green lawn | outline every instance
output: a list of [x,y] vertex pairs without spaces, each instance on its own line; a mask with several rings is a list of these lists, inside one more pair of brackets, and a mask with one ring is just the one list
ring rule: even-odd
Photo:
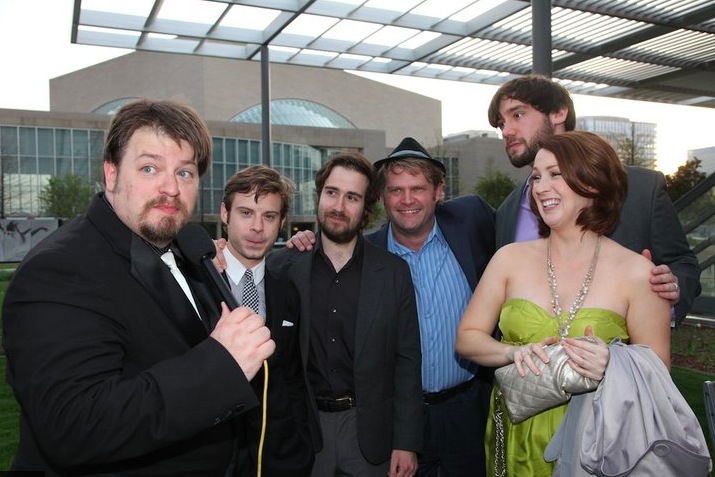
[[[4,380],[6,362],[4,357],[0,357],[0,374],[3,378],[0,387],[0,471],[8,470],[17,444],[18,433],[19,408],[10,390]],[[714,376],[677,368],[673,368],[672,373],[674,381],[691,406],[698,417],[710,445],[710,451],[713,456],[712,443],[709,439],[703,401],[702,384],[705,380],[715,380]],[[715,471],[711,475],[715,476]]]

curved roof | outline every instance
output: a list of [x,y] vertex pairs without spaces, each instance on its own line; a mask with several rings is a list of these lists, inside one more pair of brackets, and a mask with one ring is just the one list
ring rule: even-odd
[[[319,103],[300,99],[280,99],[271,101],[271,124],[277,125],[304,126],[327,128],[335,128],[354,129],[355,127],[349,120],[335,111]],[[257,105],[240,113],[232,118],[231,122],[262,123],[262,105]]]
[[554,78],[560,80],[571,92],[658,102],[715,107],[715,2],[711,0],[533,0],[269,0],[76,0],[71,34],[73,43],[260,61],[261,49],[270,53],[270,61],[332,68],[408,75],[497,85],[528,72],[545,57]]
[[102,105],[92,111],[93,113],[110,115],[114,115],[118,109],[124,105],[137,99],[139,99],[135,97],[127,97],[113,100]]

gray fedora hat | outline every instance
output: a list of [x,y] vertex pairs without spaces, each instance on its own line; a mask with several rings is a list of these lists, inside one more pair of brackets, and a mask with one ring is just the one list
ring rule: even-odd
[[390,162],[397,160],[411,158],[418,159],[422,159],[438,167],[442,172],[446,174],[446,169],[443,163],[431,157],[427,151],[412,137],[405,137],[400,143],[386,158],[379,160],[374,163],[375,170],[378,170]]

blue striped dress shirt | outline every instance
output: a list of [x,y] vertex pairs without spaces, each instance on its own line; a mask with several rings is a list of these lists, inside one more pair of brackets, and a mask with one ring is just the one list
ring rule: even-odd
[[472,293],[465,275],[436,222],[422,248],[418,251],[414,251],[396,242],[390,225],[387,242],[388,250],[406,260],[409,265],[416,294],[422,351],[422,372],[423,392],[436,392],[461,384],[473,376],[476,368],[474,364],[459,357],[455,351],[455,344],[457,328]]

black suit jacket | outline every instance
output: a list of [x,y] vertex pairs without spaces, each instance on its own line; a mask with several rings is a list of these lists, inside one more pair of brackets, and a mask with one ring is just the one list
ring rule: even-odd
[[[689,246],[675,209],[666,191],[666,183],[662,173],[639,167],[626,166],[628,181],[628,192],[621,212],[620,221],[610,237],[623,246],[637,253],[641,253],[645,249],[650,249],[654,264],[666,264],[677,277],[680,290],[680,300],[675,308],[676,322],[680,324],[691,308],[695,297],[700,294],[701,288],[699,277],[700,271],[697,259]],[[511,193],[497,211],[497,246],[500,247],[514,241],[520,204],[526,182],[524,181]]]
[[7,354],[7,379],[21,407],[20,439],[13,470],[44,470],[48,475],[223,475],[232,453],[232,417],[258,403],[240,367],[223,346],[208,336],[210,325],[218,317],[218,304],[195,270],[187,270],[186,275],[203,316],[202,322],[158,255],[122,223],[100,195],[92,203],[85,217],[77,217],[35,246],[19,266],[9,286],[3,306],[4,344]]
[[283,277],[266,265],[266,274],[264,280],[266,303],[266,324],[276,345],[276,350],[268,360],[268,376],[267,399],[264,399],[264,373],[260,372],[251,383],[262,405],[248,412],[246,418],[245,445],[241,446],[238,475],[256,475],[258,452],[263,420],[262,412],[265,405],[266,417],[265,441],[262,454],[262,477],[297,477],[310,475],[314,453],[308,422],[309,410],[309,400],[298,345],[298,337],[300,318],[300,301],[297,290],[287,277]]
[[[421,453],[423,442],[423,414],[421,392],[421,349],[414,291],[408,266],[403,260],[363,240],[364,253],[356,331],[354,366],[355,395],[358,411],[358,443],[365,458],[371,463],[378,464],[389,460],[393,448]],[[300,296],[301,313],[299,341],[303,371],[307,374],[310,328],[311,269],[316,247],[310,252],[284,249],[271,254],[268,258],[295,286]],[[323,445],[312,388],[307,385],[310,394],[311,414],[310,425],[315,451],[321,450]]]

